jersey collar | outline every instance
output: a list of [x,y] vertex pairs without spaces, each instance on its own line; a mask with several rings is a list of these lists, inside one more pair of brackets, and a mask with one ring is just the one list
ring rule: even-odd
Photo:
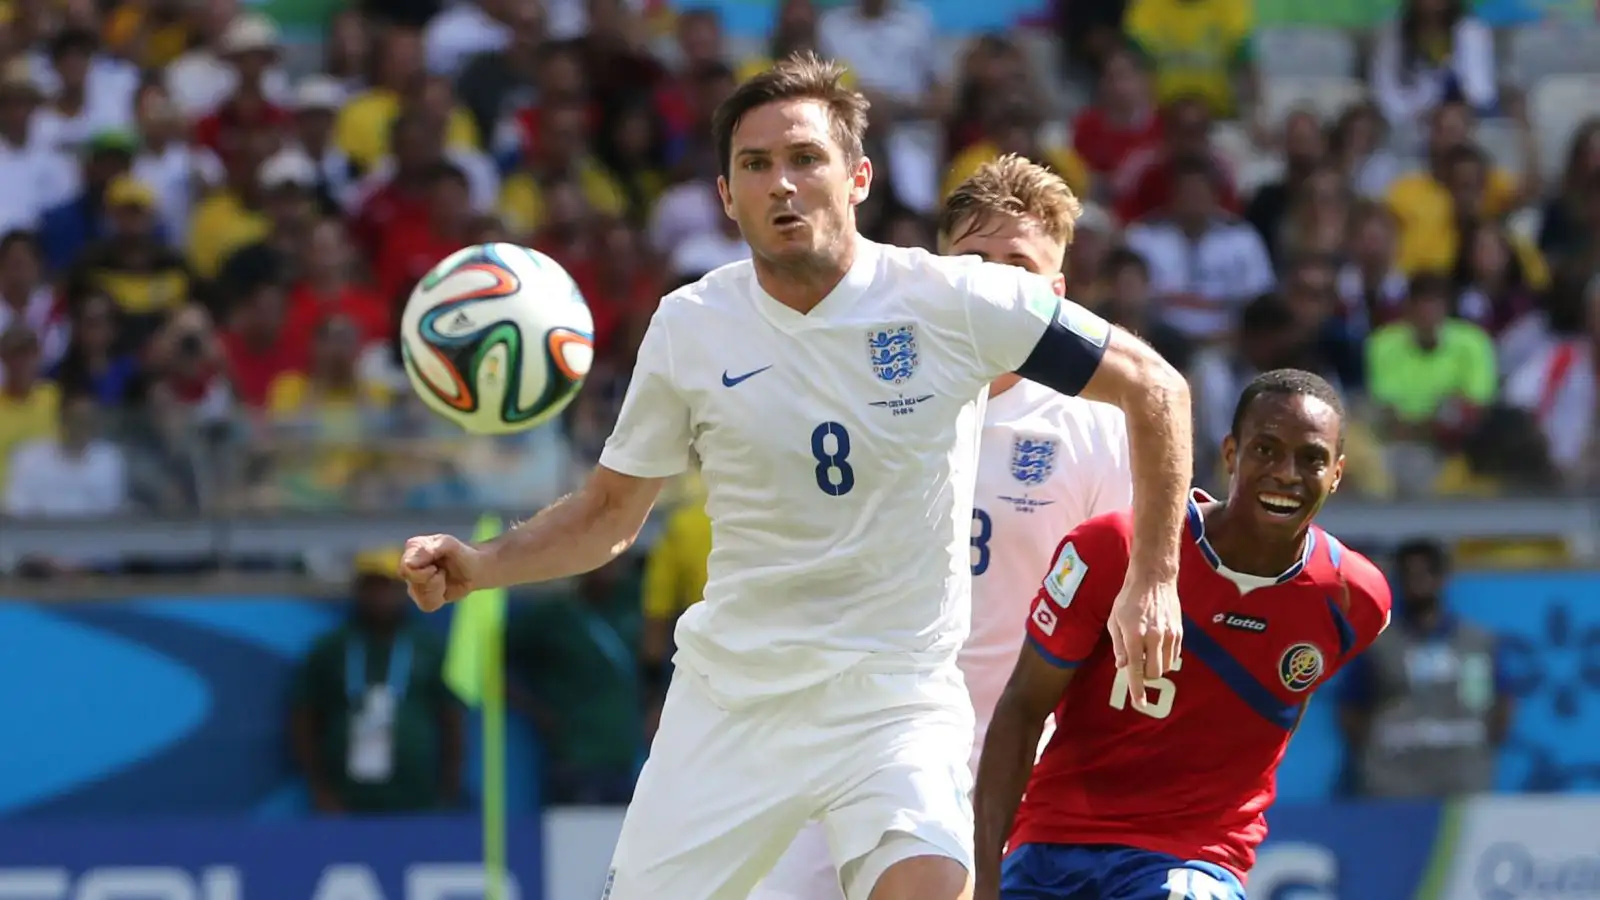
[[843,278],[835,287],[810,313],[802,314],[776,300],[761,287],[752,269],[751,273],[753,293],[758,312],[774,326],[784,331],[798,331],[826,325],[831,315],[837,310],[846,309],[870,287],[877,275],[881,253],[880,245],[858,235],[855,239],[855,260]]
[[[1212,569],[1216,570],[1223,567],[1222,561],[1206,537],[1204,519],[1199,504],[1218,502],[1203,489],[1195,488],[1191,492],[1188,504],[1187,518],[1190,535]],[[1310,563],[1318,542],[1318,530],[1314,527],[1308,530],[1302,554],[1299,560],[1274,579],[1274,584],[1283,584],[1297,577]]]

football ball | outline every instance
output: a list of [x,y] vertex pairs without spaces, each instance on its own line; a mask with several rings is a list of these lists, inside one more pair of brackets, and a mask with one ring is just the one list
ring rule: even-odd
[[428,407],[474,434],[504,434],[530,429],[557,416],[576,395],[593,362],[593,317],[576,284],[560,265],[539,252],[506,242],[465,247],[434,266],[411,293],[402,316],[400,338],[404,368],[416,392]]

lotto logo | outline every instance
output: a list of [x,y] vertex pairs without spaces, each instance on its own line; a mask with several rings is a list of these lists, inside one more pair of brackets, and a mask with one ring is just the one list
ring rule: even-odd
[[1053,635],[1055,629],[1059,618],[1042,597],[1036,603],[1032,618],[1036,626],[1047,636]]

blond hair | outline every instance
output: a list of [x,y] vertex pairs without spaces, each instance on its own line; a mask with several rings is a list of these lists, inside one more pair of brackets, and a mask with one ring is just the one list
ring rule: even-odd
[[1076,222],[1082,214],[1082,205],[1066,182],[1054,172],[1017,154],[1008,154],[981,166],[946,198],[939,217],[939,233],[943,240],[954,240],[960,236],[955,231],[963,226],[969,231],[995,216],[1016,216],[1034,220],[1052,239],[1068,245],[1072,242]]

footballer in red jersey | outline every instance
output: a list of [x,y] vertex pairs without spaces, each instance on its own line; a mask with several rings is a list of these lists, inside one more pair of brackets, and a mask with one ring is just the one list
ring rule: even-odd
[[[976,900],[1237,900],[1266,829],[1264,812],[1274,799],[1276,769],[1313,691],[1374,640],[1389,622],[1390,591],[1379,569],[1311,522],[1341,478],[1343,413],[1337,393],[1322,379],[1305,371],[1279,370],[1259,375],[1243,392],[1222,449],[1231,484],[1223,502],[1195,491],[1177,581],[1185,632],[1181,662],[1164,677],[1146,682],[1146,704],[1134,704],[1125,673],[1116,667],[1106,632],[1108,612],[1127,575],[1131,531],[1127,512],[1090,519],[1063,540],[1033,606],[1025,648],[1005,689],[983,748],[976,788]],[[1044,720],[1054,712],[1057,730],[1034,767],[1035,750]]]

